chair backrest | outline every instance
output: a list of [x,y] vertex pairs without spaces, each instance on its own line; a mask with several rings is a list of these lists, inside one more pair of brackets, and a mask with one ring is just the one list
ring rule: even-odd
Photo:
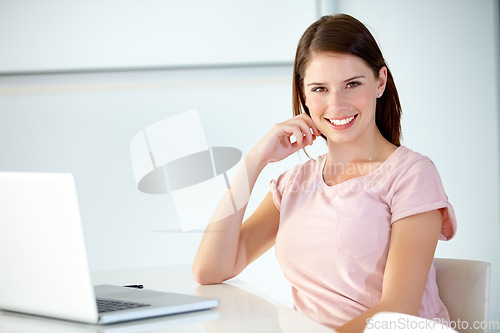
[[436,278],[440,296],[450,315],[452,327],[459,332],[486,332],[488,330],[480,327],[474,328],[474,322],[487,325],[488,321],[489,292],[490,284],[490,262],[456,259],[434,258],[434,264],[436,271]]

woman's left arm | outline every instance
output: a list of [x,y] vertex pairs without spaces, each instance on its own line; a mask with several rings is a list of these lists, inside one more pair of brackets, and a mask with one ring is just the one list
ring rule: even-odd
[[418,315],[425,287],[439,237],[442,223],[442,214],[438,209],[404,218],[393,223],[387,261],[383,279],[382,296],[379,303],[339,328],[337,332],[363,332],[367,320],[379,312],[388,311],[414,315]]

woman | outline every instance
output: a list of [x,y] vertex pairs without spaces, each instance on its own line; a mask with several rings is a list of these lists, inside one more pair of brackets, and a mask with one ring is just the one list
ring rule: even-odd
[[[448,202],[437,170],[429,159],[400,145],[400,104],[393,78],[373,37],[363,24],[349,15],[324,16],[308,28],[299,42],[294,65],[294,117],[275,126],[247,155],[231,186],[216,211],[204,235],[193,264],[195,279],[202,284],[219,283],[233,277],[275,244],[278,261],[291,284],[295,309],[340,332],[362,332],[368,318],[381,311],[399,312],[435,319],[449,320],[447,310],[439,298],[432,261],[438,239],[450,239],[455,233],[456,223],[452,206]],[[319,135],[326,139],[328,153],[285,172],[271,183],[271,190],[254,213],[242,224],[245,208],[252,188],[259,174],[268,163],[278,161],[311,144]],[[233,205],[244,207],[228,217],[225,212]]]

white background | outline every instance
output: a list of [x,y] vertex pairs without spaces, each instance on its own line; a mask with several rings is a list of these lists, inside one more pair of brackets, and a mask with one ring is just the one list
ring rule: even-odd
[[[76,176],[92,269],[190,264],[201,236],[198,232],[182,233],[171,196],[165,195],[146,195],[136,189],[129,154],[129,140],[142,129],[171,115],[198,108],[209,146],[233,146],[246,153],[274,123],[291,117],[291,72],[295,46],[305,28],[323,13],[335,10],[351,14],[369,26],[378,41],[394,75],[403,106],[403,144],[431,158],[438,167],[448,196],[456,211],[459,227],[456,237],[451,242],[439,242],[436,256],[482,260],[492,262],[491,320],[500,320],[500,252],[499,203],[498,2],[494,0],[414,0],[273,1],[97,1],[73,2],[52,0],[36,1],[0,1],[0,72],[11,75],[0,75],[0,170],[70,171]],[[241,277],[259,289],[286,303],[290,302],[289,290],[271,250],[246,270]],[[301,160],[296,155],[285,162],[268,167],[259,180],[249,207],[250,212],[265,194],[269,179]],[[175,145],[189,139],[189,126],[185,126],[185,136],[173,139]],[[324,147],[318,140],[313,150],[320,153]],[[128,68],[136,71],[107,71]],[[82,72],[91,68],[102,72]]]

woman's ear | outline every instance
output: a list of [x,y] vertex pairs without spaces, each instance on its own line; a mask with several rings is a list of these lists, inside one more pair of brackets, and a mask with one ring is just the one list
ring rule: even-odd
[[387,81],[387,68],[386,66],[382,66],[379,71],[378,81],[377,92],[377,97],[381,97],[385,89]]

